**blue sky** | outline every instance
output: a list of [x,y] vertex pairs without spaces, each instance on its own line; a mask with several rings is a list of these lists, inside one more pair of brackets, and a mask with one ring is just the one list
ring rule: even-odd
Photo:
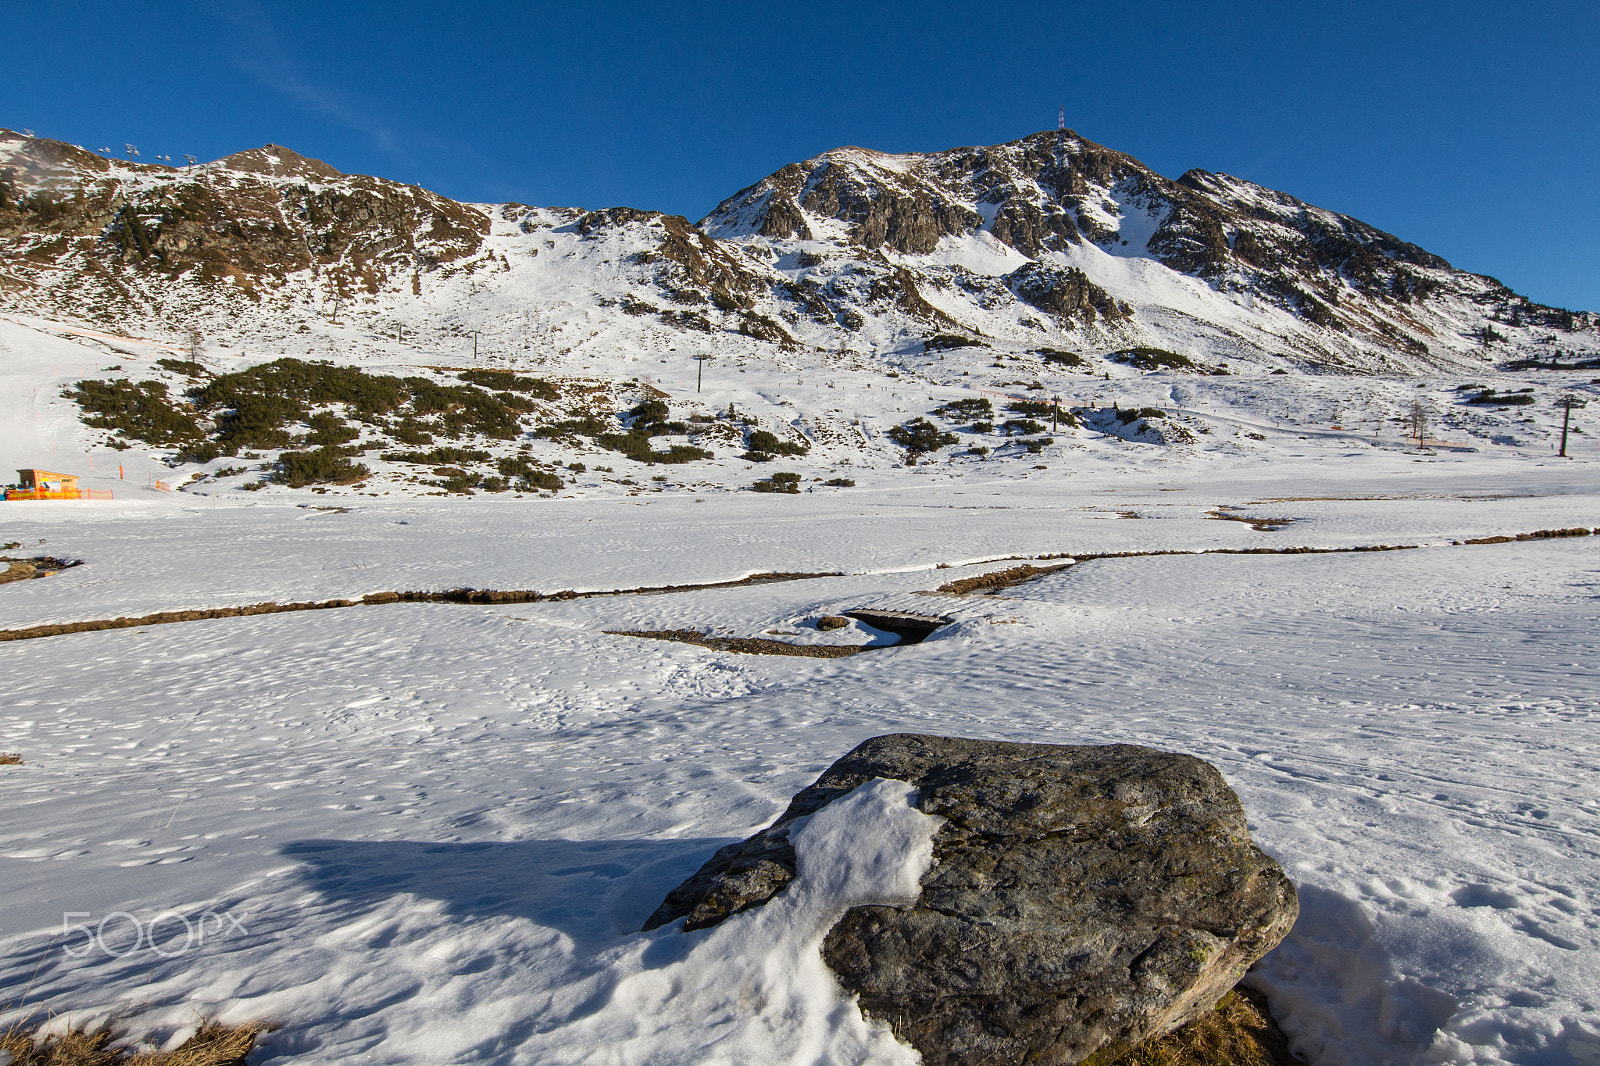
[[1073,129],[1173,177],[1192,167],[1234,174],[1355,216],[1549,304],[1600,311],[1600,3],[1489,4],[1474,0],[1367,3],[975,3],[611,2],[552,4],[228,0],[186,3],[34,0],[8,9],[0,81],[0,124],[96,148],[134,142],[144,155],[215,157],[274,141],[347,170],[410,181],[459,199],[656,208],[698,219],[722,199],[785,164],[845,143],[902,152],[1001,142],[1054,126],[1059,105]]

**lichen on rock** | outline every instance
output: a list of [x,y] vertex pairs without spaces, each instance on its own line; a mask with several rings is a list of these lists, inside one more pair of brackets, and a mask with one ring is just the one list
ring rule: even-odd
[[1277,864],[1251,843],[1240,802],[1213,767],[1194,757],[1127,745],[1097,747],[1010,743],[900,734],[870,739],[834,764],[765,831],[720,851],[694,876],[672,892],[646,924],[650,929],[684,917],[686,929],[707,927],[773,898],[795,879],[796,862],[788,831],[801,820],[876,777],[914,785],[920,811],[946,819],[934,840],[933,863],[912,906],[854,906],[827,932],[823,958],[866,1015],[884,1022],[930,1066],[1015,1063],[1072,1064],[1112,1046],[1132,1047],[1205,1014],[1291,927],[1298,912],[1295,890]]

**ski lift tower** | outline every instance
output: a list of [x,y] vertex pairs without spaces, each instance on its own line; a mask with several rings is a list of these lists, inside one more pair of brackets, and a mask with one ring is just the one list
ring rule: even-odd
[[1574,395],[1568,394],[1558,401],[1557,405],[1564,410],[1561,441],[1559,457],[1567,458],[1567,448],[1569,427],[1572,410],[1586,407],[1587,401],[1580,399]]

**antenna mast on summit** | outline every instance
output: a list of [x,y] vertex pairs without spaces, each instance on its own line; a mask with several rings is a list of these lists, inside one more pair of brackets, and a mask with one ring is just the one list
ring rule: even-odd
[[1058,132],[1056,149],[1057,161],[1058,166],[1062,164],[1065,155],[1064,142],[1065,131],[1064,110],[1064,105],[1058,108]]

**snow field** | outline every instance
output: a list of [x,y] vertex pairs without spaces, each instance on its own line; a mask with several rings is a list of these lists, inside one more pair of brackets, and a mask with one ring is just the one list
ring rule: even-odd
[[[1142,485],[1125,477],[938,482],[804,496],[658,497],[570,500],[346,500],[334,511],[314,497],[302,503],[150,493],[146,499],[90,504],[10,504],[1,515],[0,531],[25,554],[45,553],[86,563],[43,580],[13,585],[0,598],[0,628],[247,604],[349,598],[390,590],[471,588],[598,591],[733,580],[761,572],[883,574],[1016,556],[1114,552],[1426,544],[1541,529],[1599,526],[1585,466],[1557,465],[1522,476],[1463,464],[1403,464],[1391,478],[1285,460],[1267,477],[1174,475]],[[1211,516],[1225,506],[1241,517],[1294,520],[1273,534]],[[915,586],[932,589],[949,577]]]
[[[1172,496],[1104,493],[1084,512],[1043,494],[1028,507],[886,508],[815,523],[705,505],[618,505],[611,536],[522,546],[518,509],[414,505],[427,538],[383,548],[389,505],[306,519],[298,508],[163,509],[36,518],[49,543],[85,549],[84,567],[4,590],[10,618],[16,593],[183,551],[218,585],[295,599],[301,572],[337,575],[352,548],[485,560],[474,577],[538,565],[580,587],[579,567],[615,565],[641,583],[666,584],[701,551],[737,571],[774,568],[774,556],[853,572],[808,582],[506,606],[404,605],[202,622],[0,644],[7,688],[0,733],[28,762],[0,779],[6,797],[3,997],[71,1013],[139,1006],[141,1022],[176,1040],[201,1011],[282,1021],[268,1061],[718,1061],[894,1062],[896,1053],[792,967],[741,1000],[751,968],[714,965],[696,938],[634,932],[664,894],[721,844],[764,825],[827,764],[865,737],[898,730],[1068,743],[1132,742],[1193,753],[1216,764],[1242,796],[1256,836],[1302,887],[1303,922],[1255,974],[1298,1047],[1317,1062],[1580,1062],[1596,1042],[1600,804],[1593,798],[1596,547],[1591,539],[1454,548],[1445,535],[1574,522],[1594,501],[1581,494],[1462,500],[1436,479],[1422,499],[1289,502],[1301,522],[1270,536],[1230,521],[1115,517]],[[945,581],[1009,564],[930,569],[935,562],[1043,546],[1046,532],[1093,551],[1144,544],[1273,543],[1268,537],[1430,539],[1421,550],[1350,555],[1157,557],[1090,561],[991,597],[917,596]],[[814,616],[851,607],[921,605],[958,618],[924,644],[831,661],[734,655],[602,632],[680,627],[801,641]],[[165,918],[161,955],[129,948],[128,920],[112,918],[98,943],[60,934],[64,911],[91,928],[119,910],[139,919],[214,914],[205,943],[180,951],[182,927]],[[268,559],[296,553],[276,592],[253,558],[225,550],[252,522]],[[30,608],[81,613],[101,586],[63,586]],[[667,990],[704,1009],[699,1027],[658,1025]],[[188,594],[178,567],[144,580]]]
[[[1243,799],[1257,839],[1302,887],[1303,920],[1254,975],[1300,1051],[1317,1063],[1600,1064],[1600,829],[1596,598],[1600,537],[1473,547],[1452,540],[1598,525],[1591,438],[1574,437],[1575,462],[1554,460],[1548,404],[1501,414],[1450,406],[1458,381],[1287,377],[1064,379],[1064,402],[1167,407],[1197,441],[1167,448],[1066,431],[1035,462],[941,458],[906,470],[880,433],[953,397],[989,355],[923,361],[897,380],[846,362],[831,390],[810,369],[732,351],[701,401],[790,420],[858,419],[867,443],[758,467],[728,459],[667,470],[677,481],[660,492],[591,479],[564,499],[438,498],[144,488],[150,478],[184,480],[159,450],[95,451],[92,487],[118,490],[112,504],[0,504],[0,542],[84,565],[0,589],[0,628],[410,589],[606,590],[730,580],[765,571],[839,573],[801,582],[498,606],[407,604],[228,619],[0,643],[0,746],[27,761],[0,769],[0,1003],[59,1012],[58,1025],[129,1011],[157,1042],[177,1042],[201,1014],[280,1021],[264,1062],[899,1062],[906,1056],[831,988],[806,947],[827,908],[808,889],[727,931],[636,933],[663,895],[721,845],[767,824],[797,791],[862,738],[898,730],[1062,743],[1132,742],[1193,753],[1217,765]],[[0,443],[11,464],[84,472],[94,440],[59,389],[120,362],[135,381],[167,350],[0,320]],[[833,660],[735,655],[604,632],[680,628],[800,642],[887,642],[859,623],[829,636],[813,620],[854,606],[917,611],[954,619],[925,643]],[[927,595],[943,583],[1043,555],[1416,543],[1417,550],[1364,554],[1099,558],[991,597]],[[644,373],[686,403],[694,372],[613,334],[574,347],[593,362],[517,363],[523,371]],[[871,793],[868,842],[822,833],[813,843],[915,870],[904,803]],[[1390,422],[1421,394],[1477,452],[1407,452]],[[856,477],[859,487],[774,498],[733,491],[777,468]],[[350,325],[312,339],[390,373],[418,356]],[[1543,397],[1572,378],[1528,373]],[[1031,364],[984,378],[985,387],[1034,373]],[[1287,523],[1274,533],[1214,513]],[[213,355],[228,367],[268,356]]]

